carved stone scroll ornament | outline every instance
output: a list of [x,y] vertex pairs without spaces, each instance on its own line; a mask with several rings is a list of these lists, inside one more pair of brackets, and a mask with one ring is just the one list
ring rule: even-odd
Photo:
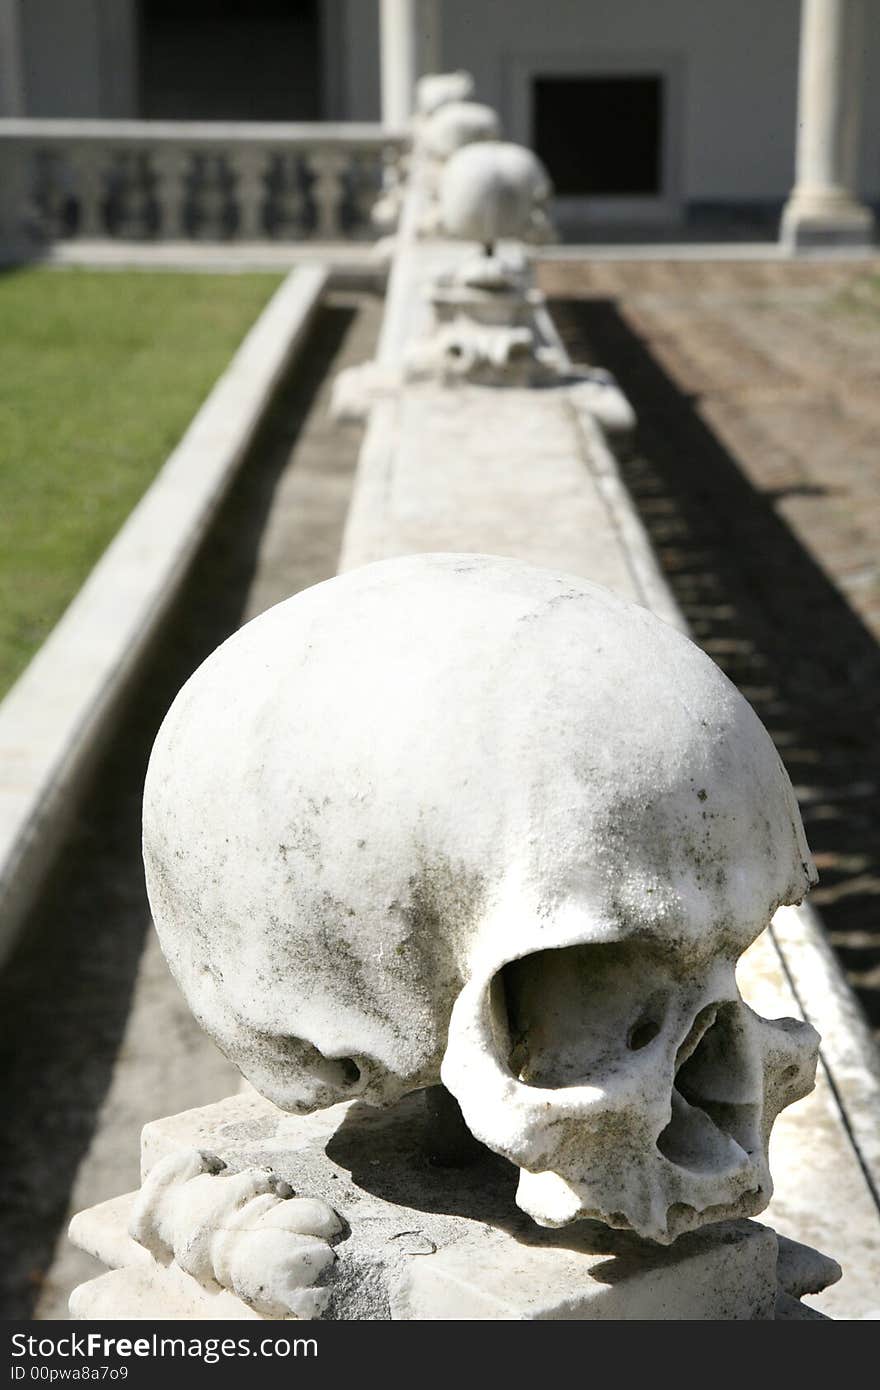
[[172,1260],[202,1286],[227,1289],[264,1316],[312,1319],[321,1315],[329,1295],[315,1284],[335,1258],[330,1242],[342,1232],[343,1224],[328,1203],[314,1198],[297,1197],[267,1169],[249,1169],[229,1175],[217,1156],[195,1149],[169,1154],[152,1168],[136,1198],[129,1224],[129,1234],[163,1265]]
[[334,380],[330,409],[334,420],[362,421],[377,400],[400,393],[406,387],[423,381],[449,388],[465,384],[498,387],[554,387],[566,389],[575,408],[591,414],[608,434],[627,434],[636,424],[632,408],[610,371],[570,362],[547,315],[543,294],[532,285],[530,267],[520,248],[507,246],[503,251],[474,255],[455,271],[438,276],[429,291],[432,329],[411,341],[401,363],[393,366],[373,361],[343,369]]

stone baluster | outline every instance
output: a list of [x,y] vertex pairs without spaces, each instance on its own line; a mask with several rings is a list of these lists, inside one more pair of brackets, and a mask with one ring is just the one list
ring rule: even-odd
[[75,182],[75,189],[78,207],[77,233],[80,238],[100,238],[106,236],[105,215],[105,176],[104,169],[106,152],[103,147],[84,142],[73,147],[69,155]]
[[380,182],[381,186],[372,202],[369,213],[369,224],[374,233],[377,229],[382,235],[391,235],[398,224],[403,202],[406,169],[404,159],[399,148],[391,143],[382,147],[378,154],[380,166]]
[[156,192],[159,208],[161,238],[168,240],[183,239],[187,234],[186,215],[190,153],[180,146],[164,145],[156,149],[153,162],[156,175]]
[[222,240],[227,233],[226,216],[229,201],[224,158],[221,153],[214,151],[205,153],[202,159],[197,192],[197,225],[196,234],[201,240]]
[[31,182],[33,171],[31,147],[5,140],[0,147],[0,260],[15,260],[26,252],[29,240],[27,229],[33,215],[31,199]]
[[148,157],[145,151],[137,149],[119,151],[115,160],[116,196],[116,235],[133,240],[143,239],[149,235],[152,194]]
[[61,239],[67,234],[66,213],[68,194],[64,178],[63,155],[58,149],[44,147],[38,151],[36,159],[37,171],[34,204],[35,217],[39,235],[47,239]]
[[342,234],[341,211],[344,196],[343,176],[349,161],[349,156],[336,150],[323,149],[311,155],[308,161],[310,170],[314,176],[312,192],[316,216],[314,234],[316,238],[324,240],[338,239]]
[[386,144],[381,149],[382,185],[385,189],[405,183],[408,171],[408,156],[400,147],[393,144]]
[[376,233],[371,213],[383,187],[394,183],[401,155],[394,138],[377,130],[374,140],[351,140],[319,130],[312,141],[304,142],[300,131],[292,131],[286,145],[273,139],[271,146],[243,139],[220,148],[215,137],[181,123],[180,134],[127,122],[124,130],[108,120],[99,131],[92,122],[81,131],[73,121],[47,135],[45,129],[21,130],[0,139],[0,252],[8,257],[14,240],[24,247],[28,240],[122,238],[136,240],[148,238],[216,240],[234,235],[241,240],[365,238]]
[[273,199],[272,234],[280,239],[298,240],[304,235],[306,221],[307,201],[305,194],[301,160],[296,153],[282,154],[277,156],[273,172]]
[[354,235],[361,237],[370,232],[373,208],[381,192],[382,182],[381,156],[379,151],[373,150],[356,154],[353,164],[353,196],[356,221]]
[[266,170],[266,153],[262,148],[244,146],[238,150],[235,157],[236,191],[238,206],[237,236],[242,240],[261,240],[265,235],[264,219],[266,196],[265,174]]

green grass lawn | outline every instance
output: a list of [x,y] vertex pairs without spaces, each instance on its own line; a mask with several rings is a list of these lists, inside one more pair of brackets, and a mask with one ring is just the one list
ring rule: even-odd
[[236,347],[280,281],[278,276],[99,272],[76,270],[25,269],[0,275],[0,696],[4,693],[49,632],[179,438]]

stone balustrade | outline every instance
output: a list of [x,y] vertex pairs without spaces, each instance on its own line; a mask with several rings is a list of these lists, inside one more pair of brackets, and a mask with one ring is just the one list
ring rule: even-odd
[[200,240],[332,240],[371,239],[377,234],[370,220],[371,207],[384,184],[395,177],[409,140],[406,134],[377,124],[174,122],[136,121],[0,119],[0,249],[5,253],[61,239]]

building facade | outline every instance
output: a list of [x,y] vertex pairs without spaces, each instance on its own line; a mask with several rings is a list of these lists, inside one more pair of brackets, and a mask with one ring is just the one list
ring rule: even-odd
[[[880,4],[873,0],[562,0],[226,0],[41,0],[0,0],[0,115],[269,120],[376,120],[389,113],[382,68],[389,30],[409,25],[415,71],[466,68],[474,74],[479,98],[499,110],[507,137],[533,146],[548,164],[559,194],[563,226],[567,212],[605,224],[660,225],[715,218],[777,219],[795,182],[842,184],[858,203],[880,206]],[[806,30],[813,34],[811,54],[802,49]]]

